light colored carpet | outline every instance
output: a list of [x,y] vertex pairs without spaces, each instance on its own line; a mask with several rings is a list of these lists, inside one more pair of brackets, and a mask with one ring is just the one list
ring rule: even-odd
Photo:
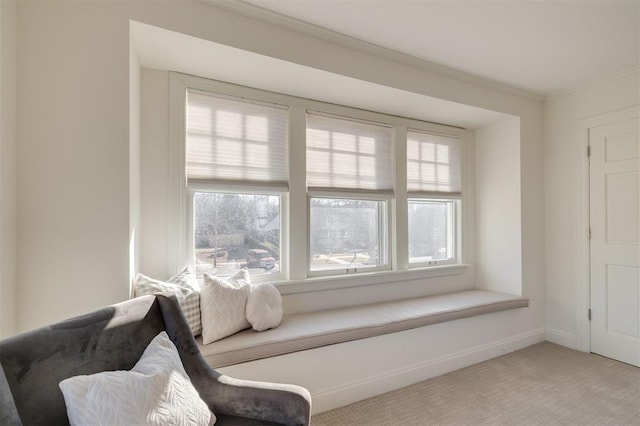
[[312,426],[333,425],[564,425],[640,425],[640,369],[599,356],[575,351],[546,342],[519,351],[385,394],[313,416]]

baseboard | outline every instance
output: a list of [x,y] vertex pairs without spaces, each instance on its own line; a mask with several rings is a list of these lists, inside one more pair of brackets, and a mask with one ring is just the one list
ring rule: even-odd
[[493,358],[541,342],[545,340],[545,329],[539,329],[531,331],[448,355],[444,357],[429,360],[397,369],[388,371],[356,381],[318,392],[312,394],[314,414],[326,411],[403,387]]
[[577,349],[577,339],[575,334],[566,332],[559,330],[551,328],[545,328],[545,340],[566,347],[573,349]]

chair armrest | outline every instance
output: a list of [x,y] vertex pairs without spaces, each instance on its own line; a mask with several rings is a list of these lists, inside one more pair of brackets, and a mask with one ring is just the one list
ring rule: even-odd
[[194,383],[201,396],[212,408],[214,413],[216,412],[266,421],[284,425],[309,425],[311,412],[311,398],[309,393],[305,388],[294,385],[271,383],[237,379],[225,375],[221,375],[215,379],[201,382],[199,387]]
[[185,370],[201,397],[215,414],[219,413],[259,420],[285,425],[309,425],[311,412],[311,396],[305,388],[294,385],[271,383],[236,379],[220,374],[208,365],[201,354],[184,316],[174,296],[156,295],[161,308],[166,331],[178,350]]

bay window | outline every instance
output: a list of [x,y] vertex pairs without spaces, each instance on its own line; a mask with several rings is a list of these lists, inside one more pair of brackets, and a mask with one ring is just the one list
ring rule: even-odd
[[[181,223],[176,251],[201,274],[227,276],[246,266],[255,281],[304,281],[310,285],[321,285],[322,280],[306,280],[318,276],[341,276],[348,281],[353,274],[371,273],[389,276],[413,269],[419,272],[437,266],[462,264],[461,252],[463,195],[462,168],[464,130],[402,117],[367,111],[173,73],[171,81],[173,153],[172,167],[178,203],[184,210],[175,213],[176,221]],[[432,269],[441,275],[447,268]]]

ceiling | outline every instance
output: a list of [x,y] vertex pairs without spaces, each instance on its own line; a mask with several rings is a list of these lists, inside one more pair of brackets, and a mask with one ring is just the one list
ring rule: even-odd
[[592,81],[636,68],[640,59],[640,0],[619,1],[609,0],[541,0],[535,1],[515,0],[509,1],[461,0],[243,0],[244,5],[255,10],[262,9],[430,62],[539,94],[546,95],[577,87]]

